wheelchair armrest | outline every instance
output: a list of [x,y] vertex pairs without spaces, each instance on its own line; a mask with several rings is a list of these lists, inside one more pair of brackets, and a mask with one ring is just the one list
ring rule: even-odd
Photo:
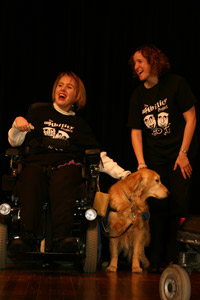
[[6,150],[6,154],[5,155],[9,157],[15,157],[13,156],[18,157],[19,157],[20,153],[20,150],[17,148],[9,148]]
[[93,165],[99,165],[100,159],[100,149],[88,149],[85,151],[86,157],[85,156],[86,162],[86,164]]
[[6,151],[5,156],[8,157],[9,161],[9,176],[17,176],[17,174],[21,173],[22,167],[21,162],[20,164],[21,153],[19,148],[18,148],[12,147],[14,148],[8,148]]
[[88,180],[92,178],[97,178],[99,174],[100,153],[100,150],[98,149],[87,149],[85,152],[86,156],[85,154],[84,162],[82,170],[82,174],[83,178],[87,179]]
[[99,154],[100,153],[100,149],[88,149],[85,151],[86,155],[90,155],[93,154],[91,155],[95,154]]

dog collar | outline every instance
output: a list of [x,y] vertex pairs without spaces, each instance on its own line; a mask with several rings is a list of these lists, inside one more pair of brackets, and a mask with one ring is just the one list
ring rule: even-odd
[[[131,209],[133,220],[135,219],[136,215],[136,210],[137,210],[133,204],[132,203],[131,198],[130,200],[124,191],[124,194],[130,203],[131,205]],[[142,212],[142,218],[145,222],[146,221],[150,219],[150,215],[149,211],[144,211],[146,212]]]

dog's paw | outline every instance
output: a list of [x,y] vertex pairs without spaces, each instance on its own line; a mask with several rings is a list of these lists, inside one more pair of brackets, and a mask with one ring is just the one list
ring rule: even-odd
[[132,273],[142,273],[143,271],[143,269],[139,267],[132,267]]
[[117,267],[112,265],[110,265],[106,268],[106,272],[116,272],[117,271]]
[[150,262],[149,261],[145,255],[144,254],[141,258],[142,267],[145,269],[146,269],[150,266]]
[[149,268],[150,264],[151,263],[147,260],[143,262],[142,263],[142,264],[145,269]]

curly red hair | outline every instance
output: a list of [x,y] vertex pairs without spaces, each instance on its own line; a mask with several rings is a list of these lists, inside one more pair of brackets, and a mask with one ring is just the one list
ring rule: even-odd
[[153,45],[142,45],[137,48],[131,56],[129,63],[131,65],[133,74],[136,78],[137,75],[135,71],[134,66],[133,57],[136,52],[141,52],[142,56],[147,59],[147,61],[151,67],[151,74],[160,77],[169,71],[171,66],[168,58],[160,49]]

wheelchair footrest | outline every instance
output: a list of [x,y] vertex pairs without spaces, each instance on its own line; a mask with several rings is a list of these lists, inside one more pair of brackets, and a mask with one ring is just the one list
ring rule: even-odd
[[84,258],[84,254],[83,256],[80,252],[72,253],[61,253],[43,252],[25,252],[27,253],[23,253],[11,254],[8,256],[11,258],[16,258],[18,261],[18,259],[21,261],[52,261],[50,262],[57,261],[74,261],[78,259]]
[[184,243],[191,244],[195,245],[200,246],[200,234],[192,232],[182,231],[179,230],[177,234],[177,240]]

